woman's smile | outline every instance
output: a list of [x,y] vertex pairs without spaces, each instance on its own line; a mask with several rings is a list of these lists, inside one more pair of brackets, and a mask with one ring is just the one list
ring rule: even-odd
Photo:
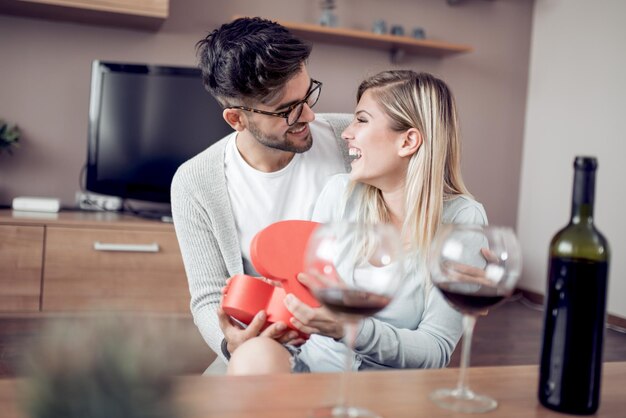
[[357,148],[351,147],[349,147],[348,153],[351,159],[351,163],[361,158],[361,150]]

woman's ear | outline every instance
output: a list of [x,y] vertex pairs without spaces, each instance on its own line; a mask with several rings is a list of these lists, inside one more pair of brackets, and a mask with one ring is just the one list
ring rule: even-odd
[[239,132],[243,131],[247,127],[245,118],[240,110],[236,109],[223,109],[223,117],[226,122],[235,130]]
[[398,153],[400,157],[405,157],[410,156],[416,153],[419,149],[423,142],[423,138],[421,132],[414,128],[410,128],[403,134],[402,143]]

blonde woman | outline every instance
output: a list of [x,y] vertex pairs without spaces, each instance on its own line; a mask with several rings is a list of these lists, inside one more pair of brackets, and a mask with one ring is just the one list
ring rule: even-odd
[[[425,266],[431,242],[442,224],[453,223],[486,224],[487,218],[482,205],[474,200],[465,186],[460,171],[460,143],[456,111],[453,96],[444,82],[429,74],[410,71],[385,71],[363,81],[359,87],[354,120],[342,134],[353,157],[351,173],[333,176],[323,190],[316,205],[313,220],[324,222],[342,220],[391,223],[400,232],[410,256],[410,265],[404,278],[403,287],[392,303],[377,315],[364,320],[357,334],[352,360],[352,370],[396,368],[433,368],[446,366],[462,332],[461,317],[430,284]],[[324,308],[310,308],[289,294],[284,303],[294,316],[292,323],[302,331],[313,335],[302,347],[282,346],[272,339],[259,337],[244,343],[232,356],[229,368],[231,374],[247,374],[296,371],[341,371],[344,367],[345,346],[342,342],[343,328],[332,313]],[[306,285],[306,274],[298,278]]]

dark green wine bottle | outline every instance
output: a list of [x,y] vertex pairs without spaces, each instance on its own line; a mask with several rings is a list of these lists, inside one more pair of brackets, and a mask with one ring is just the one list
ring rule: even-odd
[[575,170],[570,223],[552,238],[549,251],[549,268],[544,317],[544,327],[538,396],[544,406],[561,412],[582,415],[593,414],[598,410],[602,367],[602,357],[606,310],[606,301],[609,261],[609,248],[607,240],[594,226],[593,215],[597,159],[589,157],[576,157],[574,163]]

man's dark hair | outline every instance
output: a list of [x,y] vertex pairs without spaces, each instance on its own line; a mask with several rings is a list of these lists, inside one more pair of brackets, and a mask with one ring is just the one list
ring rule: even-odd
[[310,55],[311,45],[299,39],[278,23],[256,17],[254,18],[239,18],[216,29],[196,44],[198,58],[204,86],[223,106],[246,103],[246,99],[255,101],[266,102],[272,100],[289,80],[301,71],[301,67]]

